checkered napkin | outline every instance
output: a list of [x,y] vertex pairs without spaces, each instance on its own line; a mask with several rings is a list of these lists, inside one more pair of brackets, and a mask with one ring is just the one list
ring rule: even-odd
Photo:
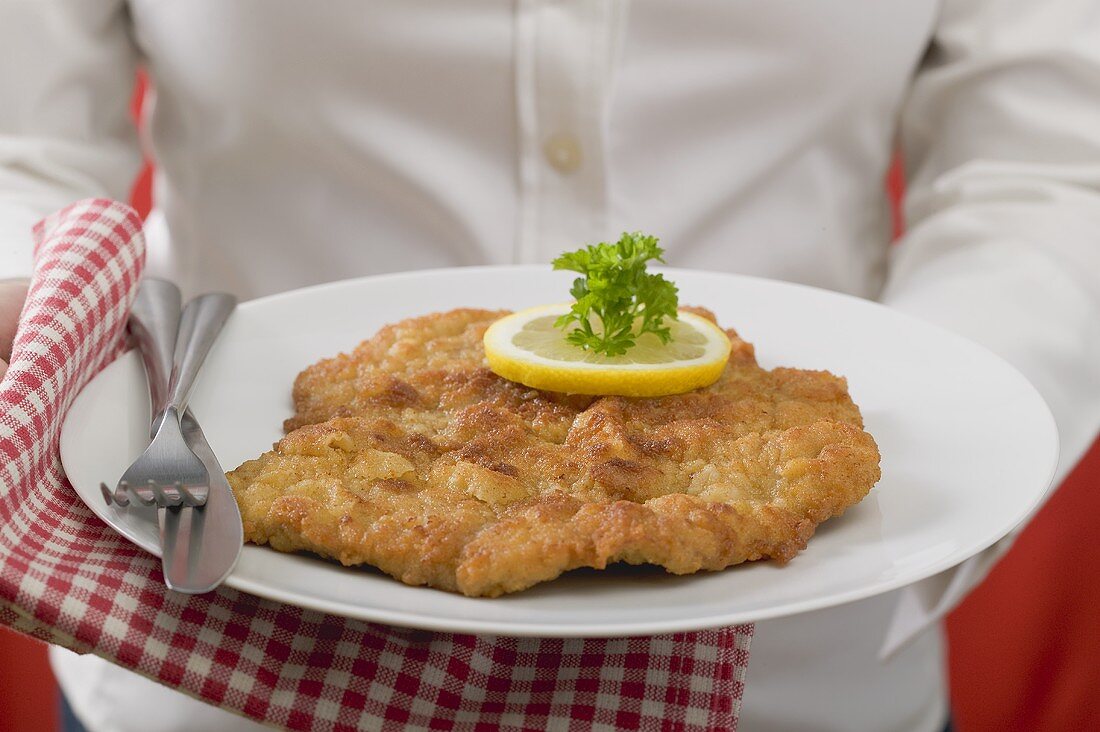
[[619,639],[542,639],[421,632],[356,621],[284,605],[225,588],[199,597],[168,592],[162,581],[160,562],[116,535],[84,506],[65,480],[57,449],[62,416],[81,386],[120,351],[122,331],[143,265],[144,247],[139,218],[127,206],[104,200],[87,200],[56,213],[36,226],[35,272],[8,371],[0,385],[0,449],[5,464],[0,474],[0,622],[43,640],[98,655],[207,702],[273,725],[296,730],[408,729],[471,730],[568,729],[735,730],[753,627]]

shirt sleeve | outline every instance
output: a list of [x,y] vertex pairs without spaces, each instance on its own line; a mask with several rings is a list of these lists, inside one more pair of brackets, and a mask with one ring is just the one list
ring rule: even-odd
[[[905,208],[908,230],[893,254],[882,300],[890,306],[930,320],[981,343],[1017,367],[1042,394],[1056,418],[1061,447],[1056,483],[1061,481],[1091,443],[1100,424],[1100,5],[1094,0],[945,0],[931,45],[916,76],[902,114],[900,132],[908,178]],[[979,582],[1010,543],[1012,537],[953,570],[912,587],[904,594],[883,653],[887,655],[950,610]]]
[[75,200],[90,196],[105,196],[124,200],[141,163],[139,145],[127,112],[138,59],[126,6],[122,0],[0,0],[0,47],[4,51],[3,71],[0,75],[0,278],[27,276],[31,269],[31,226],[43,216]]

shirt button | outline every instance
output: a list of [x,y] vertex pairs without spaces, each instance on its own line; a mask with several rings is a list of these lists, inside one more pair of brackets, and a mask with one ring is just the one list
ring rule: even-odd
[[582,160],[582,153],[580,143],[574,135],[558,133],[548,138],[543,145],[543,152],[550,165],[560,172],[565,174],[574,172],[580,167]]

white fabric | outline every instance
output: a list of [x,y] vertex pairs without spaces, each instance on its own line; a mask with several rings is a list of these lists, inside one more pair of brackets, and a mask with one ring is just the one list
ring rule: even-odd
[[[30,263],[27,222],[74,197],[96,193],[125,198],[139,158],[125,117],[134,64],[144,59],[158,87],[149,130],[159,169],[156,197],[168,235],[152,266],[192,291],[225,288],[247,297],[365,273],[480,263],[546,262],[563,249],[638,229],[661,235],[671,264],[776,277],[874,298],[973,337],[1014,363],[1037,385],[1055,412],[1063,442],[1062,477],[1094,435],[1100,414],[1100,8],[1094,0],[906,0],[854,3],[790,0],[420,1],[298,3],[131,0],[0,0],[0,276],[25,273]],[[940,635],[921,631],[958,601],[996,555],[995,551],[907,593],[896,616],[897,595],[757,626],[741,730],[934,730],[942,723],[945,705]],[[60,682],[93,731],[194,729],[195,705],[93,659],[55,656]],[[898,138],[909,169],[908,236],[892,250],[882,180]],[[203,728],[246,729],[245,723],[212,711]]]

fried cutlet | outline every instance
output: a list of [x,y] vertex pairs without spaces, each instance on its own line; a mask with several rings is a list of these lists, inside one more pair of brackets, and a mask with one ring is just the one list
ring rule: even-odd
[[386,327],[355,350],[315,364],[298,375],[293,392],[296,414],[284,424],[288,434],[269,452],[228,474],[242,513],[246,540],[284,551],[310,551],[349,565],[371,564],[408,584],[424,584],[473,596],[493,596],[521,590],[579,567],[603,568],[614,562],[660,565],[676,575],[721,568],[767,557],[785,563],[803,548],[818,524],[860,501],[879,478],[879,453],[842,378],[820,371],[759,368],[750,345],[728,330],[733,347],[730,361],[717,384],[690,393],[657,398],[589,397],[541,392],[498,377],[485,366],[482,337],[486,328],[506,312],[463,309],[411,319]]

